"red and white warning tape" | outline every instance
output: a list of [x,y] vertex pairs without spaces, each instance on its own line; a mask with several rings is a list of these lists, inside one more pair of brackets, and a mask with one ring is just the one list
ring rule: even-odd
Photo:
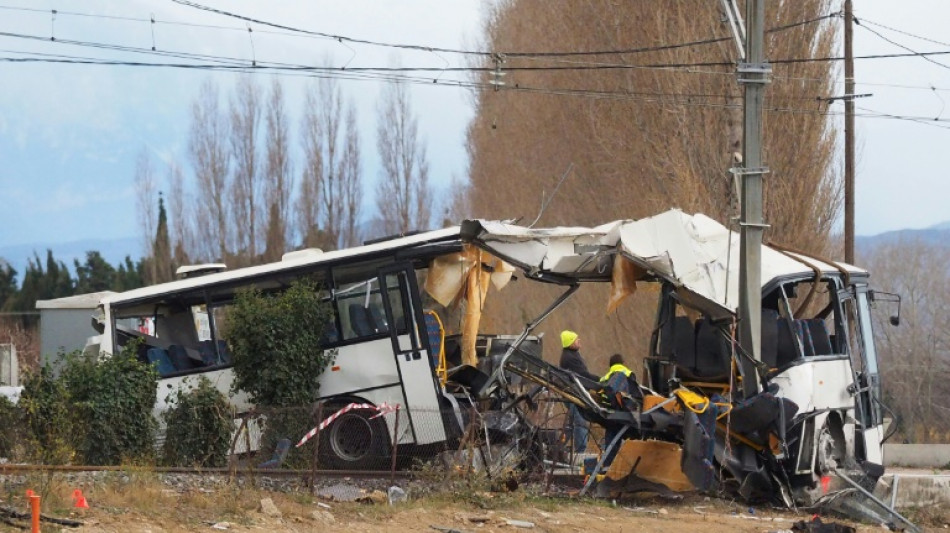
[[400,404],[391,405],[383,401],[379,406],[366,403],[352,403],[345,406],[322,421],[319,425],[308,432],[296,445],[296,447],[301,447],[318,433],[324,429],[335,420],[342,415],[354,409],[366,409],[378,411],[369,419],[374,419],[389,413],[398,411],[400,408]]

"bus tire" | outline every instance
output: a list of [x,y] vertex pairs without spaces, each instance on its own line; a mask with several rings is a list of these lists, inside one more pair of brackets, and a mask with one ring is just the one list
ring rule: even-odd
[[[355,409],[342,414],[320,433],[320,448],[319,452],[320,468],[336,470],[388,470],[391,460],[390,445],[386,425],[382,417],[371,418],[376,412],[365,409]],[[344,407],[344,405],[330,405],[326,417],[332,415]]]

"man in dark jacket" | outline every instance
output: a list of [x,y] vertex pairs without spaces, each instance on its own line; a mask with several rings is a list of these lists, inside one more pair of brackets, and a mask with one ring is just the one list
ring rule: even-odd
[[[578,334],[568,329],[560,333],[562,349],[559,365],[562,369],[568,370],[592,381],[598,381],[598,377],[590,373],[579,351],[581,346]],[[573,451],[577,454],[586,450],[589,431],[588,423],[581,415],[580,411],[572,403],[568,413],[572,442]]]

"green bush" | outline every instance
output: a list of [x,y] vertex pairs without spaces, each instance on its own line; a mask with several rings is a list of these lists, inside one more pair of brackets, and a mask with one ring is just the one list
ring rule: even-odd
[[311,282],[296,281],[285,291],[276,295],[265,295],[255,290],[240,293],[230,313],[227,335],[233,359],[235,379],[232,388],[247,392],[252,403],[267,407],[287,407],[308,405],[318,399],[318,378],[333,361],[333,353],[320,349],[321,336],[333,316],[330,303],[322,301],[319,288]]
[[75,433],[82,428],[79,420],[73,415],[69,391],[62,380],[55,377],[50,366],[44,366],[36,372],[27,373],[18,405],[23,412],[29,446],[28,455],[34,460],[46,464],[56,465],[70,463],[75,455],[76,445],[80,440]]
[[22,410],[5,396],[0,396],[0,457],[10,459],[16,459],[23,452],[24,425],[24,419]]
[[[319,398],[319,377],[334,360],[335,351],[321,349],[321,336],[333,318],[332,306],[322,298],[320,288],[311,281],[295,281],[287,290],[277,294],[263,294],[258,291],[248,291],[239,294],[230,313],[227,334],[234,365],[234,390],[246,391],[251,401],[264,413],[264,431],[260,441],[263,454],[271,453],[280,439],[289,437],[293,442],[314,425],[309,406]],[[292,450],[287,462],[298,466],[306,464],[312,451],[305,448]]]
[[83,357],[79,352],[66,355],[60,376],[56,377],[49,365],[27,376],[19,405],[24,413],[34,458],[46,464],[64,464],[75,460],[88,465],[118,464],[122,461],[148,459],[153,453],[154,435],[157,424],[151,414],[155,402],[158,373],[151,365],[138,361],[136,354],[137,345],[129,345],[120,354],[100,359]]
[[204,376],[199,376],[197,385],[189,391],[179,390],[172,400],[172,407],[162,415],[167,427],[163,450],[163,462],[170,466],[219,467],[226,465],[233,425],[233,416],[231,408],[225,396]]
[[97,360],[80,356],[72,356],[68,358],[61,377],[69,393],[73,414],[82,427],[82,439],[76,449],[85,465],[119,464],[124,460],[138,460],[150,458],[153,454],[155,433],[157,422],[152,415],[156,399],[158,373],[152,365],[139,361],[137,357],[138,343],[130,343],[118,354]]

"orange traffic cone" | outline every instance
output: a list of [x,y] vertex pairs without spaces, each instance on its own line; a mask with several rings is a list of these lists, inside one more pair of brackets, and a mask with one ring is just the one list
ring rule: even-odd
[[75,489],[73,495],[74,507],[78,509],[88,509],[89,507],[85,497],[80,489]]

